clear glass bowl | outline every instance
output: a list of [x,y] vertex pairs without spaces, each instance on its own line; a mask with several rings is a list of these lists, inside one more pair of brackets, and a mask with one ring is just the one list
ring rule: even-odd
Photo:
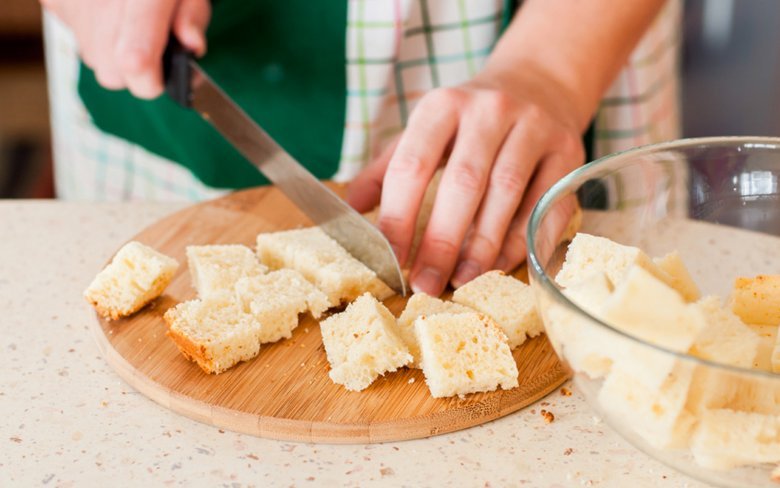
[[748,441],[755,434],[740,422],[720,423],[707,410],[723,408],[767,415],[761,436],[778,444],[759,453],[766,459],[775,458],[780,447],[780,434],[772,426],[780,414],[780,376],[768,371],[776,327],[755,328],[762,336],[758,362],[763,370],[732,367],[659,347],[628,335],[591,316],[568,299],[554,280],[569,245],[565,230],[578,206],[582,209],[580,231],[609,238],[619,243],[639,247],[654,257],[677,249],[704,295],[717,295],[726,301],[736,277],[780,273],[780,138],[722,137],[683,140],[644,147],[605,157],[573,172],[550,189],[539,201],[531,217],[528,236],[529,274],[549,338],[558,354],[572,371],[575,384],[590,404],[614,430],[647,454],[688,475],[719,486],[779,486],[771,477],[778,463],[752,464],[756,444]]

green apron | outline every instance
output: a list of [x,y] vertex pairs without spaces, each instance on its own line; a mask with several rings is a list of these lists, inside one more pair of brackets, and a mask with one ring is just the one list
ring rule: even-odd
[[[208,29],[208,54],[200,61],[203,67],[245,111],[294,157],[321,179],[331,178],[337,170],[340,157],[346,106],[346,39],[347,1],[314,2],[307,0],[214,0],[212,20]],[[98,84],[92,71],[82,64],[79,82],[79,93],[96,126],[103,131],[118,136],[188,168],[205,184],[219,188],[242,188],[266,184],[266,180],[198,114],[175,105],[166,95],[151,101],[138,100],[125,91],[108,91]],[[516,9],[516,0],[505,0],[504,28]]]

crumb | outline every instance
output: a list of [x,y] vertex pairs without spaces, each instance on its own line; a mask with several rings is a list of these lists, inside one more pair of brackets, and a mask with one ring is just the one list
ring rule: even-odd
[[771,481],[776,483],[780,483],[780,464],[773,469],[771,473],[770,478]]
[[305,367],[305,363],[302,362],[300,365],[300,367],[303,367],[301,368]]
[[300,347],[301,348],[305,348],[305,344],[301,344]]
[[408,380],[408,384],[413,384],[415,382],[415,378],[411,378]]
[[565,449],[563,453],[566,456],[568,456],[572,454],[573,452],[573,448],[569,447],[570,448]]
[[225,432],[225,430],[221,429],[220,429],[217,431],[221,434],[224,434]]
[[309,328],[307,327],[305,328],[304,329],[304,333],[308,333],[307,334],[309,333]]
[[392,468],[388,467],[382,467],[384,468],[380,468],[380,473],[382,477],[387,476],[394,475],[394,471]]
[[561,395],[566,396],[572,396],[572,394],[571,390],[567,389],[566,387],[562,387],[560,391]]
[[553,422],[555,418],[553,413],[548,411],[544,409],[542,409],[540,413],[546,423],[549,424]]

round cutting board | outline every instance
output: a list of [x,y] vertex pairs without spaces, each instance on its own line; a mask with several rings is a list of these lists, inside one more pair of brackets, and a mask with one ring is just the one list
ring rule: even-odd
[[[98,320],[93,327],[98,344],[107,361],[126,382],[161,405],[199,421],[236,431],[268,438],[325,443],[368,443],[419,438],[462,429],[495,419],[515,411],[547,395],[566,380],[567,374],[544,335],[527,341],[513,353],[519,368],[519,387],[511,390],[468,395],[464,398],[435,399],[430,396],[421,371],[405,368],[380,378],[363,392],[350,392],[330,381],[318,323],[309,317],[303,318],[291,339],[261,346],[259,356],[218,375],[205,375],[195,363],[187,361],[165,335],[166,329],[162,316],[169,307],[195,297],[186,263],[185,247],[189,245],[241,243],[253,248],[257,233],[311,225],[310,221],[275,188],[259,188],[239,192],[188,208],[161,220],[133,238],[177,259],[182,265],[163,296],[130,318],[114,321]],[[397,317],[403,309],[406,299],[395,295],[384,302]]]

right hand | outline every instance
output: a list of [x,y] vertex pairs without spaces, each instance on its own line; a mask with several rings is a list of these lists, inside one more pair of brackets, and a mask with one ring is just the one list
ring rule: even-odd
[[183,46],[198,56],[202,56],[206,50],[205,31],[211,16],[211,6],[209,0],[41,0],[43,7],[53,13],[72,29],[76,37],[81,58],[95,73],[97,81],[107,89],[117,90],[126,88],[136,97],[150,99],[159,96],[163,91],[162,57],[170,32],[175,35]]

